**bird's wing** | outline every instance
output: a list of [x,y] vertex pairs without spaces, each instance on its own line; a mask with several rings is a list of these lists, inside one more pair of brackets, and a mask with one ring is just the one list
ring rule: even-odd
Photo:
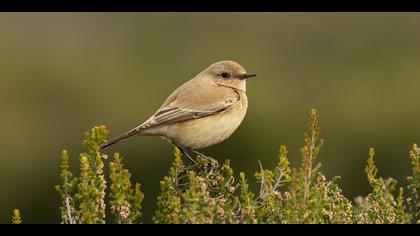
[[149,128],[158,125],[162,125],[180,122],[183,121],[200,118],[224,111],[225,110],[234,104],[239,100],[239,95],[235,94],[236,95],[219,102],[215,103],[195,106],[182,107],[171,105],[164,107],[157,113],[146,123],[142,125],[142,128]]
[[229,108],[240,100],[240,96],[237,92],[230,88],[218,87],[216,92],[207,89],[207,91],[191,91],[179,94],[173,101],[169,102],[163,106],[147,121],[140,126],[141,129],[145,129],[157,126],[175,123],[193,119],[201,118],[221,112]]

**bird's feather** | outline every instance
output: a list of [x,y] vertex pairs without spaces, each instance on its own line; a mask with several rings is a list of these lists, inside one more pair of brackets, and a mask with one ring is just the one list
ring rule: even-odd
[[[220,86],[209,81],[203,81],[203,79],[193,79],[183,84],[171,94],[155,114],[137,128],[151,128],[160,125],[171,124],[183,121],[205,117],[225,110],[240,100],[240,96],[234,89]],[[219,91],[216,93],[213,91],[215,90]]]

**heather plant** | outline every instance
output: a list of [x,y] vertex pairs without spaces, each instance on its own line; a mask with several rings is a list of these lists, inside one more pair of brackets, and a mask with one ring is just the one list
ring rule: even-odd
[[407,177],[408,183],[408,188],[410,195],[407,200],[410,208],[410,210],[412,213],[413,221],[418,224],[420,224],[420,203],[419,199],[420,189],[420,148],[415,144],[414,144],[412,149],[410,152],[410,157],[412,169],[412,176]]
[[12,220],[12,224],[21,224],[22,222],[21,216],[20,214],[20,210],[18,209],[14,209],[13,212]]
[[183,164],[181,157],[181,152],[175,148],[175,160],[167,176],[161,181],[160,186],[161,191],[157,201],[157,209],[153,218],[154,223],[236,223],[235,216],[235,211],[238,206],[238,202],[237,197],[233,194],[236,188],[234,181],[233,172],[228,159],[220,167],[216,160],[209,158],[197,157],[196,163],[187,167]]
[[[365,171],[368,183],[373,190],[366,196],[361,196],[352,201],[345,197],[339,185],[340,176],[329,179],[322,173],[321,165],[318,161],[324,141],[321,137],[321,130],[317,111],[313,108],[310,112],[309,128],[304,137],[304,143],[301,149],[302,164],[295,168],[291,167],[288,158],[288,149],[285,145],[280,146],[277,164],[271,169],[263,168],[263,163],[259,162],[259,169],[252,180],[259,184],[256,193],[250,189],[249,180],[242,171],[236,176],[228,159],[221,163],[212,158],[197,156],[194,164],[184,164],[181,151],[175,148],[174,153],[174,160],[167,175],[160,182],[160,192],[157,198],[155,212],[152,218],[153,223],[176,224],[247,224],[314,223],[337,224],[362,223],[367,224],[382,223],[419,223],[419,204],[418,197],[420,182],[420,150],[415,144],[410,153],[412,175],[408,177],[407,199],[404,195],[404,187],[397,187],[397,182],[391,178],[378,177],[378,169],[374,163],[375,153],[373,147],[369,151]],[[99,145],[104,142],[108,133],[104,126],[99,126],[86,133],[84,142],[87,152],[80,155],[80,174],[77,176],[70,171],[68,151],[62,151],[61,176],[63,183],[56,187],[62,200],[61,213],[61,222],[66,224],[85,223],[139,223],[141,215],[141,204],[144,197],[139,184],[132,184],[130,172],[124,168],[121,156],[117,152],[109,165],[109,175],[104,174],[104,163],[108,156],[99,151]],[[108,211],[112,217],[105,217]]]
[[109,203],[111,212],[114,218],[116,223],[125,224],[130,224],[139,222],[139,218],[141,217],[141,204],[144,197],[143,193],[140,190],[140,184],[136,182],[135,186],[132,186],[131,179],[131,174],[128,170],[123,168],[122,159],[119,155],[119,153],[114,153],[114,161],[110,163],[109,167],[110,171],[110,178],[111,182],[110,191],[110,199]]
[[[274,170],[264,170],[260,161],[260,171],[255,174],[256,179],[259,183],[260,187],[257,199],[255,199],[256,205],[256,214],[257,222],[274,223],[286,223],[285,215],[286,200],[289,195],[281,191],[281,188],[291,181],[291,171],[287,157],[288,150],[286,146],[281,146],[279,152],[279,158],[278,163]],[[240,179],[243,181],[244,176]]]
[[405,210],[403,194],[403,188],[399,188],[399,194],[396,199],[393,193],[396,187],[397,181],[391,178],[384,179],[377,176],[378,170],[374,162],[375,152],[373,148],[370,148],[367,164],[365,168],[365,172],[367,175],[367,179],[372,189],[372,192],[364,198],[359,199],[359,209],[356,209],[356,223],[363,223],[408,223],[410,219],[409,215]]
[[[57,185],[56,189],[60,195],[62,202],[60,209],[61,213],[61,223],[68,224],[93,224],[97,223],[101,224],[106,223],[106,209],[107,205],[105,201],[106,195],[107,182],[104,172],[104,162],[108,156],[99,151],[100,144],[104,142],[108,134],[105,126],[98,126],[85,133],[85,137],[83,144],[87,151],[86,153],[82,153],[79,158],[80,164],[80,172],[79,176],[74,175],[70,169],[68,152],[64,149],[61,156],[61,171],[62,185]],[[113,161],[109,165],[110,177],[109,207],[112,215],[116,223],[133,223],[138,222],[141,212],[141,203],[143,199],[143,195],[140,191],[140,185],[137,184],[133,187],[130,180],[131,176],[128,170],[124,169],[119,154],[115,153]]]

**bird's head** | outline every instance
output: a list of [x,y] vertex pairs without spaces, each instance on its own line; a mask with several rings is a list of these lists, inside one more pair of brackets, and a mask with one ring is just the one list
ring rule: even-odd
[[218,85],[230,87],[234,88],[239,90],[246,91],[246,79],[256,76],[256,74],[251,74],[246,72],[245,68],[236,62],[232,61],[220,61],[211,65],[206,69],[202,73],[209,77]]

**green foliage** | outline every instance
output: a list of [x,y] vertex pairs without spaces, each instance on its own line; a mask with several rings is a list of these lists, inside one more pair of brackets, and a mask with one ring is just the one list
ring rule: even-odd
[[12,220],[12,224],[21,224],[22,222],[20,211],[19,209],[14,209],[13,212]]
[[396,200],[393,194],[397,183],[397,181],[391,178],[384,179],[377,177],[378,170],[374,162],[375,152],[373,148],[370,148],[367,163],[365,170],[368,181],[372,188],[372,192],[367,197],[359,199],[359,205],[357,210],[356,219],[356,223],[373,223],[377,224],[402,223],[409,223],[410,217],[408,213],[406,213],[403,201],[403,191],[400,187],[398,198]]
[[419,199],[420,191],[420,148],[415,144],[414,144],[412,149],[410,152],[410,156],[412,168],[412,176],[407,177],[408,183],[408,191],[409,189],[411,195],[410,196],[407,200],[409,204],[410,210],[412,212],[412,216],[415,223],[420,224],[420,203]]
[[279,190],[284,186],[291,181],[291,170],[289,166],[289,162],[287,156],[288,151],[286,146],[281,146],[279,152],[279,160],[274,170],[263,170],[261,162],[260,163],[260,172],[256,173],[255,176],[257,180],[260,184],[260,188],[258,198],[256,199],[258,208],[257,206],[256,210],[257,222],[274,223],[284,223],[285,218],[284,217],[285,215],[283,210],[285,206],[285,195]]
[[254,194],[249,190],[249,186],[245,177],[245,175],[242,171],[240,174],[239,187],[240,185],[240,198],[241,206],[239,214],[239,219],[238,219],[240,223],[257,223],[256,218],[256,208],[257,206],[255,201],[254,200]]
[[182,163],[180,150],[175,149],[175,160],[167,176],[161,182],[161,192],[158,198],[157,205],[157,210],[152,220],[156,223],[235,223],[235,209],[237,206],[237,198],[232,194],[235,190],[233,173],[228,160],[220,166],[218,162],[212,159],[206,159],[198,156],[196,164],[187,167]]
[[127,224],[136,223],[141,216],[141,204],[144,197],[143,193],[140,190],[140,184],[137,183],[133,188],[131,181],[131,174],[128,170],[123,168],[122,159],[117,152],[114,155],[114,161],[110,163],[109,167],[110,171],[110,178],[111,182],[110,191],[110,199],[109,203],[112,215],[114,216],[116,223],[121,223]]
[[288,150],[284,145],[280,147],[278,164],[272,170],[263,168],[260,162],[260,171],[255,174],[256,180],[260,185],[259,190],[256,194],[251,191],[244,173],[239,173],[239,183],[234,185],[234,181],[220,182],[213,180],[220,179],[233,178],[233,174],[228,161],[220,171],[216,161],[211,158],[203,159],[198,157],[197,165],[186,167],[182,164],[180,151],[175,151],[175,161],[168,174],[161,183],[161,191],[154,220],[155,223],[299,223],[328,223],[337,224],[360,223],[409,223],[410,215],[406,210],[402,187],[396,199],[393,194],[397,182],[390,178],[385,180],[377,177],[378,170],[374,163],[374,149],[370,150],[367,165],[365,169],[369,183],[374,190],[366,197],[358,197],[359,205],[354,204],[344,196],[338,184],[339,176],[329,180],[322,174],[320,163],[314,163],[324,142],[320,137],[320,130],[317,111],[313,108],[310,112],[309,132],[305,134],[304,145],[301,150],[302,158],[301,167],[291,170],[287,156]]
[[180,150],[176,148],[174,154],[175,160],[172,166],[169,171],[169,175],[165,177],[160,183],[160,189],[161,193],[157,200],[157,204],[158,212],[157,210],[153,219],[154,222],[169,223],[179,223],[179,219],[178,216],[180,211],[181,205],[181,200],[179,196],[179,190],[178,190],[180,186],[178,180],[178,174],[184,167],[181,158],[181,154]]
[[61,186],[55,186],[56,190],[60,195],[62,202],[62,206],[60,207],[61,215],[61,222],[67,224],[73,224],[78,222],[78,215],[75,209],[75,205],[73,196],[74,196],[77,185],[78,179],[74,176],[70,170],[69,161],[69,156],[67,151],[63,149],[61,157],[61,177],[63,182]]
[[[183,164],[181,150],[175,149],[174,153],[175,159],[168,173],[160,183],[160,192],[157,199],[155,214],[152,219],[154,223],[174,224],[250,224],[309,223],[341,224],[362,223],[368,224],[379,223],[419,223],[419,203],[418,199],[420,171],[420,150],[415,144],[410,154],[413,175],[408,178],[408,188],[409,196],[406,200],[402,186],[395,195],[397,183],[393,178],[384,179],[378,176],[378,169],[374,163],[375,151],[370,148],[365,173],[372,190],[367,196],[356,198],[354,203],[344,196],[338,184],[340,177],[336,176],[329,181],[321,171],[321,164],[316,162],[324,142],[321,137],[317,111],[313,108],[310,112],[309,129],[304,138],[304,143],[301,149],[302,163],[298,168],[291,168],[288,159],[288,150],[286,146],[280,146],[277,164],[271,169],[264,169],[260,161],[260,169],[255,175],[255,180],[259,185],[256,193],[249,188],[249,181],[241,171],[237,182],[229,159],[220,164],[212,158],[197,157],[194,165]],[[132,185],[130,172],[123,167],[122,160],[117,152],[109,165],[110,191],[108,204],[105,205],[106,183],[103,171],[105,155],[99,151],[99,144],[105,140],[107,132],[104,126],[96,127],[86,134],[84,143],[89,152],[80,155],[80,176],[74,176],[69,167],[69,154],[63,150],[61,170],[62,185],[57,187],[63,203],[61,209],[62,223],[105,223],[105,214],[107,205],[116,223],[138,223],[141,216],[141,203],[144,197],[139,188],[140,184]]]
[[318,171],[322,165],[318,164],[314,166],[314,162],[324,142],[320,137],[320,130],[317,111],[313,108],[310,112],[309,132],[305,134],[304,141],[304,145],[301,149],[302,159],[301,167],[298,170],[294,169],[292,178],[293,180],[289,187],[290,197],[287,202],[286,206],[288,214],[287,222],[294,223],[322,223],[328,212],[326,208],[327,203],[328,184],[325,177]]
[[[99,147],[106,139],[108,132],[104,126],[98,126],[85,133],[85,138],[83,142],[84,147],[87,148],[87,153],[80,154],[80,176],[75,176],[70,170],[68,151],[64,150],[61,157],[61,177],[63,182],[61,186],[56,185],[56,189],[60,195],[62,201],[61,212],[61,222],[65,224],[102,224],[106,222],[106,202],[105,202],[107,183],[104,171],[104,162],[108,156],[100,152]],[[140,185],[138,184],[133,188],[130,179],[131,175],[123,166],[118,153],[115,153],[113,162],[110,163],[110,179],[111,181],[109,206],[116,223],[136,223],[141,215],[141,203],[143,199],[143,195],[140,191]]]

